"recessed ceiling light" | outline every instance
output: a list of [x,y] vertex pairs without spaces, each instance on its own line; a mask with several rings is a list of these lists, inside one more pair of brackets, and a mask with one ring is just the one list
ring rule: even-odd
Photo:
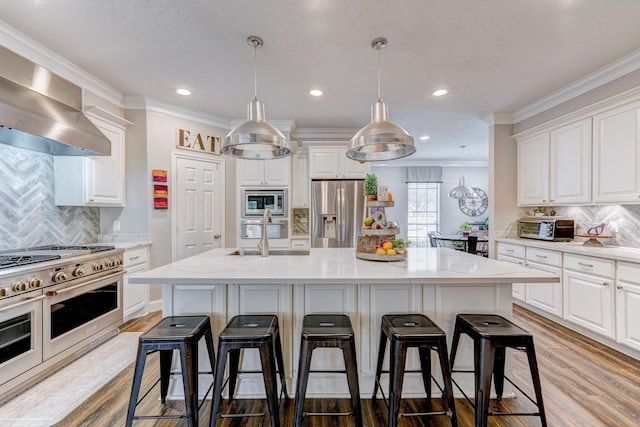
[[183,96],[187,96],[191,95],[191,91],[190,91],[186,89],[180,88],[176,90],[176,93]]
[[446,95],[448,92],[448,90],[444,89],[438,89],[432,93],[433,96],[438,97]]
[[429,140],[430,138],[430,136],[428,135],[424,135],[419,138],[419,139],[423,141]]
[[315,97],[318,97],[323,95],[323,92],[321,90],[317,89],[313,89],[309,91],[309,94]]

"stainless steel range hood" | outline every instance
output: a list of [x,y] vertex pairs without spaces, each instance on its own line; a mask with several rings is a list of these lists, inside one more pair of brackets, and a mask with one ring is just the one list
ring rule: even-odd
[[82,112],[82,92],[80,87],[54,74],[48,70],[0,46],[0,143],[56,155],[70,156],[87,155],[111,155],[111,143],[106,137]]

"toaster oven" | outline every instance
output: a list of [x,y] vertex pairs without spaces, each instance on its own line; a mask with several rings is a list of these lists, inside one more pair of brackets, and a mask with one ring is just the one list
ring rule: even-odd
[[518,220],[518,233],[519,237],[524,238],[552,241],[564,241],[574,239],[575,227],[574,220],[550,218],[526,217]]

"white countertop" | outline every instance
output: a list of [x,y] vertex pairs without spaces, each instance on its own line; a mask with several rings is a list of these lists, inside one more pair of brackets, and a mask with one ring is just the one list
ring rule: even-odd
[[552,242],[532,239],[510,238],[495,238],[496,242],[501,242],[510,243],[564,252],[609,259],[621,261],[636,262],[640,263],[640,249],[625,247],[619,247],[607,246],[601,247],[583,246],[584,241],[558,242]]
[[409,248],[407,261],[391,262],[380,262],[357,259],[353,248],[313,248],[308,255],[272,255],[266,258],[258,256],[229,256],[234,248],[212,250],[130,277],[128,283],[179,284],[209,284],[213,283],[252,284],[280,284],[284,283],[325,284],[333,283],[348,284],[400,283],[427,284],[511,283],[516,282],[544,283],[559,282],[559,278],[551,274],[489,259],[446,248]]

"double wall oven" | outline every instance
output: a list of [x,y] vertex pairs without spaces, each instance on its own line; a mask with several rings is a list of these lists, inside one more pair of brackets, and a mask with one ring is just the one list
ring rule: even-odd
[[123,281],[122,250],[109,246],[48,246],[0,253],[0,399],[5,400],[15,394],[15,390],[32,383],[69,357],[79,353],[101,337],[115,334],[122,321],[122,285]]

